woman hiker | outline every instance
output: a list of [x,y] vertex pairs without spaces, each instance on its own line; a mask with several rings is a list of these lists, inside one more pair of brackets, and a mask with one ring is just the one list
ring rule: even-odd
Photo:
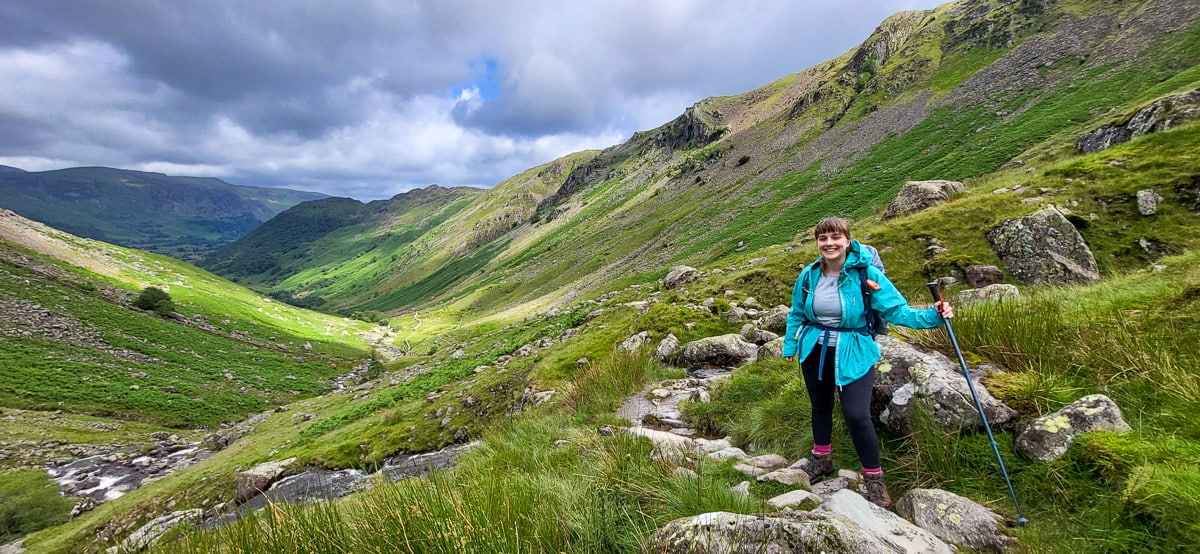
[[870,413],[871,398],[876,374],[874,366],[882,355],[874,339],[874,329],[868,326],[869,311],[863,305],[867,298],[872,309],[890,322],[913,328],[935,328],[954,315],[948,302],[938,302],[929,310],[914,310],[880,269],[870,264],[878,252],[851,239],[849,221],[829,216],[817,225],[814,232],[820,257],[801,272],[794,287],[783,348],[784,359],[792,362],[798,357],[811,404],[811,421],[814,444],[805,469],[814,483],[835,471],[831,456],[832,415],[835,391],[840,398],[842,413],[861,463],[868,501],[889,509],[891,502],[881,469],[879,444]]

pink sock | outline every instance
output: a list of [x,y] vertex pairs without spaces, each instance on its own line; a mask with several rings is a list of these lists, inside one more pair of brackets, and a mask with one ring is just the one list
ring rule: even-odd
[[881,467],[873,468],[867,468],[863,467],[861,471],[865,474],[869,474],[874,475],[882,474],[882,470]]
[[818,445],[814,444],[812,449],[812,453],[821,455],[830,454],[831,452],[831,445]]

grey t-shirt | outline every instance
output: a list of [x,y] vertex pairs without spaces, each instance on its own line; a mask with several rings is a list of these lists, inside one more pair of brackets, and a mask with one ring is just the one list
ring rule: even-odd
[[[830,327],[839,327],[841,323],[842,308],[841,303],[841,297],[838,287],[839,275],[827,276],[823,274],[819,278],[816,289],[813,293],[813,311],[820,324]],[[827,345],[832,347],[837,345],[839,332],[830,332],[830,337]],[[821,332],[818,342],[824,337],[825,333]]]

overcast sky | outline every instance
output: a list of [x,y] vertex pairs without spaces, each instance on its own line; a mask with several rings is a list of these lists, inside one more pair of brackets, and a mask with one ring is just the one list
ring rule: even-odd
[[489,187],[521,171],[571,152],[621,143],[635,131],[658,127],[704,97],[744,92],[842,54],[865,39],[884,18],[900,10],[934,8],[939,2],[926,0],[768,1],[689,0],[517,1],[125,0],[2,0],[0,14],[0,163],[32,171],[98,165],[182,175],[218,177],[235,184],[281,186],[370,201],[431,184]]

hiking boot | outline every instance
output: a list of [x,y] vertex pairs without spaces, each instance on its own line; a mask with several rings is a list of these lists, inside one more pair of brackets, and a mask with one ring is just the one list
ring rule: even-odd
[[892,502],[885,483],[883,473],[864,473],[863,475],[866,492],[865,496],[867,500],[885,509],[891,509]]
[[804,458],[801,468],[808,474],[809,478],[810,484],[815,484],[827,476],[834,474],[836,471],[833,464],[831,454],[819,454],[811,453],[808,457]]

